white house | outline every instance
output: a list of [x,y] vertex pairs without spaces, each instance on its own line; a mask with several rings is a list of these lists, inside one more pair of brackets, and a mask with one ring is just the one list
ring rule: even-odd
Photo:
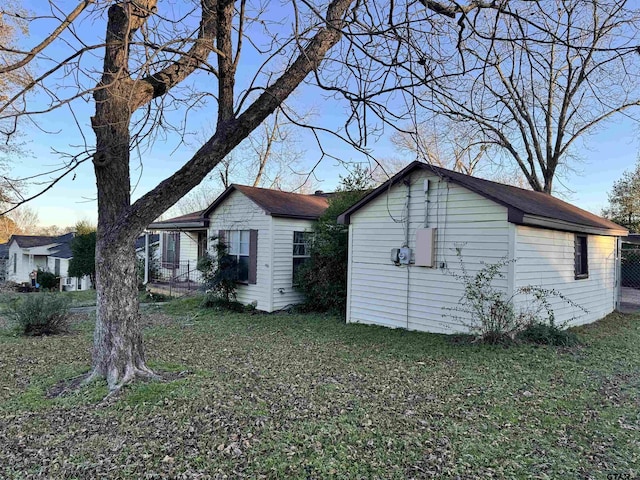
[[237,258],[240,280],[237,290],[237,300],[246,304],[254,303],[259,310],[271,312],[302,301],[302,295],[295,290],[293,283],[295,269],[308,258],[307,237],[315,221],[328,207],[327,195],[321,192],[314,194],[298,194],[241,185],[230,185],[206,210],[150,224],[148,229],[160,231],[160,248],[163,268],[172,270],[177,278],[195,278],[197,274],[193,272],[199,258],[207,251],[214,252],[214,238],[223,238],[228,247],[228,252]]
[[72,291],[79,290],[86,290],[92,287],[89,276],[78,278],[68,276],[69,261],[72,257],[70,244],[75,235],[74,232],[59,236],[43,236],[13,235],[8,242],[7,280],[19,283],[26,283],[35,285],[35,272],[39,269],[53,273],[60,278],[61,288]]
[[[450,333],[467,331],[468,319],[461,321],[451,309],[457,307],[463,292],[462,285],[451,273],[460,271],[460,257],[471,275],[481,269],[481,262],[496,263],[502,259],[515,260],[504,265],[504,278],[497,279],[495,286],[511,297],[520,287],[536,286],[557,291],[585,309],[587,313],[554,296],[548,297],[554,308],[557,322],[567,322],[572,325],[591,323],[616,309],[619,286],[618,237],[627,235],[627,229],[548,195],[488,181],[415,161],[342,214],[338,220],[349,226],[347,321],[424,331]],[[513,299],[517,308],[524,308],[531,299],[517,294]]]

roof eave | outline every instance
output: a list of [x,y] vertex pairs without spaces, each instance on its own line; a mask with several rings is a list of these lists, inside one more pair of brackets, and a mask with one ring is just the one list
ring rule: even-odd
[[171,230],[200,229],[204,229],[208,228],[209,224],[208,218],[201,221],[179,222],[173,222],[163,223],[165,222],[151,223],[147,228],[150,230]]
[[579,224],[551,218],[524,214],[521,222],[510,222],[528,226],[580,233],[605,236],[624,236],[628,235],[628,231],[622,227],[616,228],[603,228],[592,226]]
[[284,214],[273,213],[269,214],[273,217],[284,218],[296,219],[313,220],[317,220],[321,216],[319,215],[300,215]]

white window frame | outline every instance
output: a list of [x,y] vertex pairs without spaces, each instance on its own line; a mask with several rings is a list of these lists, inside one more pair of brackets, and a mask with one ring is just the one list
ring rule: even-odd
[[[223,232],[225,236],[224,241],[227,247],[227,255],[234,257],[238,268],[238,282],[243,283],[249,283],[250,245],[250,230],[227,230]],[[240,271],[241,258],[243,258],[246,257],[246,278],[242,278],[240,275],[241,269]]]
[[[292,264],[292,285],[295,286],[296,285],[295,280],[296,273],[299,266],[303,264],[306,259],[310,258],[310,238],[312,232],[304,231],[293,231]],[[300,242],[301,241],[296,242],[296,236],[300,234],[304,236],[304,241]],[[303,247],[303,253],[300,253],[300,249],[295,248],[301,246]],[[299,260],[302,259],[302,262],[296,262],[296,260]]]

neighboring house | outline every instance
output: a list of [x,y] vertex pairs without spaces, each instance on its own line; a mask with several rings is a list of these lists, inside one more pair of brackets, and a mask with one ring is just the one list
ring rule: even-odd
[[[555,290],[586,309],[588,314],[553,296],[548,297],[555,310],[556,322],[577,325],[596,321],[616,309],[619,286],[618,237],[629,234],[623,227],[548,195],[488,181],[415,161],[342,214],[338,219],[349,226],[347,321],[424,331],[450,333],[467,331],[466,323],[453,318],[458,313],[449,309],[458,307],[463,291],[462,284],[450,272],[460,272],[459,251],[470,275],[476,273],[483,262],[491,264],[504,259],[516,259],[503,267],[504,278],[498,278],[494,285],[509,297],[521,287],[534,286]],[[517,308],[530,304],[531,299],[518,294],[513,300]]]
[[302,295],[294,289],[293,281],[295,269],[308,258],[307,234],[311,231],[314,222],[328,207],[327,194],[320,192],[311,195],[291,193],[239,185],[231,185],[206,210],[150,224],[149,229],[162,231],[160,238],[160,247],[162,258],[162,267],[184,272],[186,263],[192,270],[206,251],[213,252],[219,237],[228,245],[228,253],[237,258],[240,280],[237,290],[237,300],[245,304],[254,303],[259,310],[271,312],[302,301]]
[[0,244],[0,282],[5,282],[8,271],[8,260],[9,256],[8,249],[8,243]]
[[19,283],[35,284],[34,272],[40,269],[53,273],[60,278],[61,289],[69,290],[86,290],[92,287],[89,276],[79,278],[67,276],[69,262],[72,257],[70,244],[74,237],[74,232],[55,237],[45,236],[13,235],[8,242],[8,269],[7,280]]

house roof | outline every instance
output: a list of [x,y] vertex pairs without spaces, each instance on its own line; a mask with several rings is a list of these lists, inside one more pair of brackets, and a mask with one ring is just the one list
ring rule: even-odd
[[12,235],[8,243],[10,243],[15,240],[20,248],[31,248],[49,245],[59,243],[69,243],[73,238],[75,234],[71,232],[60,236],[44,236],[22,235]]
[[415,171],[427,171],[441,177],[446,180],[464,187],[480,195],[506,207],[508,211],[508,221],[512,223],[560,230],[617,236],[628,235],[628,230],[612,222],[545,193],[532,191],[475,177],[417,161],[410,164],[393,177],[339,216],[339,221],[346,224],[350,223],[350,217],[362,207],[380,195],[388,191],[391,186],[398,183]]
[[289,218],[308,219],[315,220],[328,208],[328,198],[332,195],[327,193],[318,192],[314,194],[303,194],[287,192],[276,190],[232,184],[203,212],[204,216],[208,216],[212,212],[234,191],[239,191],[263,209],[268,214],[272,216]]
[[209,223],[208,219],[203,216],[204,210],[199,211],[161,221],[151,223],[148,227],[149,229],[164,230],[196,229],[207,228]]
[[8,258],[9,254],[9,247],[8,243],[2,243],[4,244],[0,244],[0,259],[4,259]]
[[313,194],[301,194],[248,186],[232,184],[205,210],[196,212],[162,221],[151,223],[148,228],[160,230],[165,229],[207,228],[209,221],[209,215],[235,191],[238,191],[254,202],[268,214],[277,217],[315,220],[328,208],[328,200],[332,195],[331,193],[317,192]]
[[73,257],[71,246],[71,242],[69,242],[60,244],[56,246],[49,249],[51,257],[61,258],[65,259],[69,259]]

